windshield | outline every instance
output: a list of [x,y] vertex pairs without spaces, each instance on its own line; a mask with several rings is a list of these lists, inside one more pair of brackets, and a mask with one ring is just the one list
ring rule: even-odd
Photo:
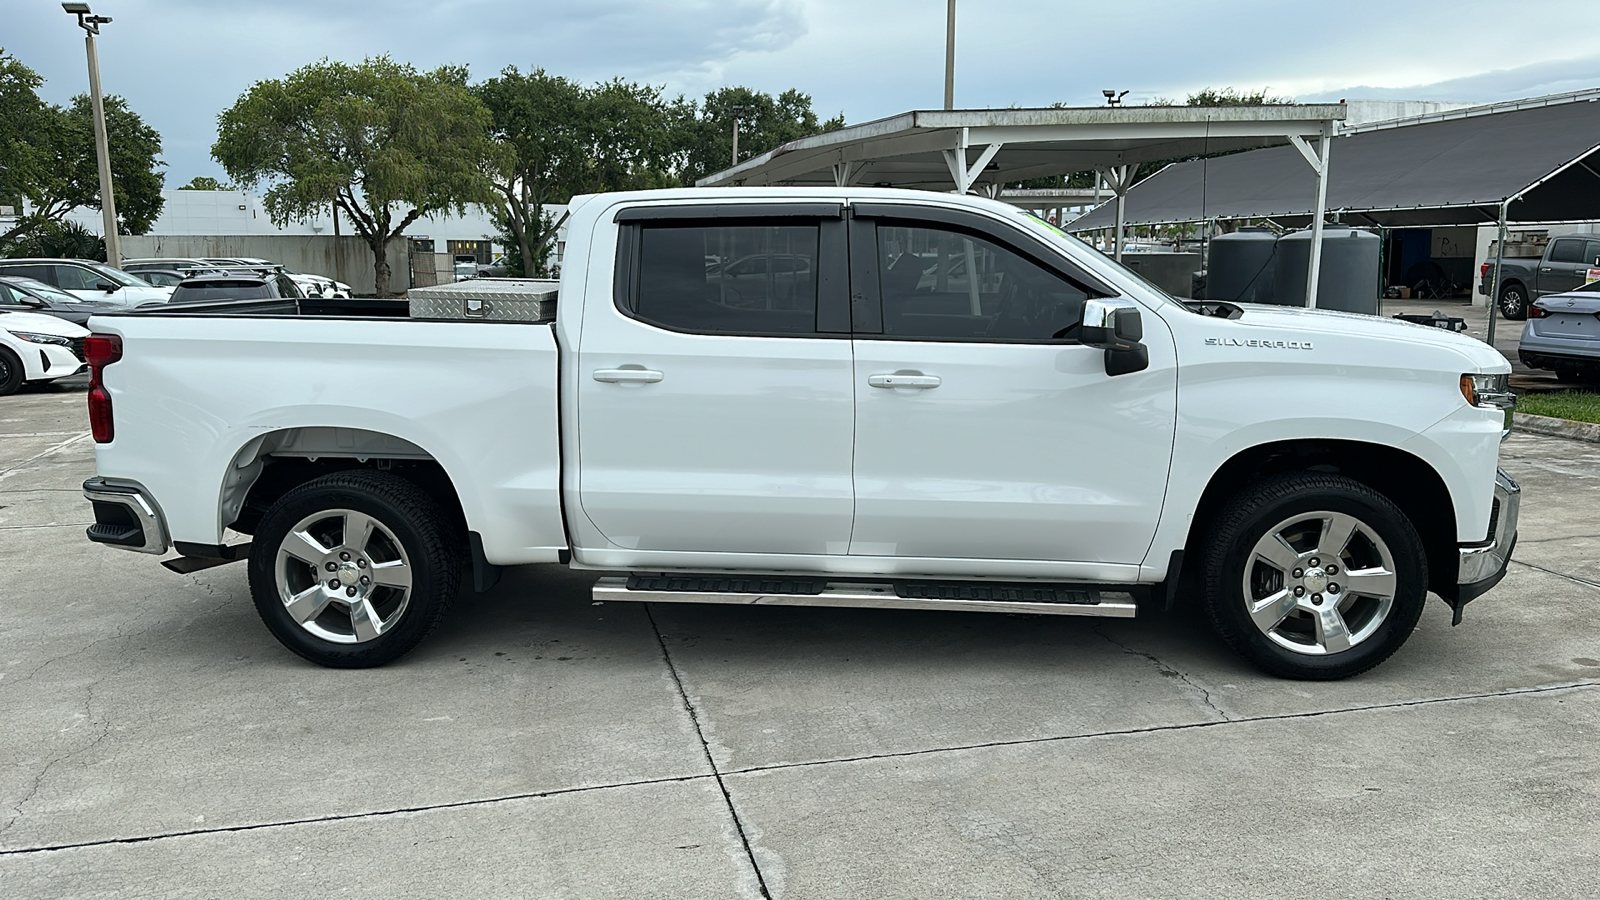
[[1189,312],[1194,312],[1180,300],[1174,297],[1132,269],[1121,265],[1055,225],[1027,211],[1018,210],[1018,214],[1031,230],[1056,244],[1086,250],[1099,256],[1118,268],[1120,273],[1132,278],[1147,287],[1153,295],[1171,305]]
[[149,288],[150,284],[132,275],[105,265],[91,264],[89,267],[99,274],[112,280],[116,283],[123,286]]

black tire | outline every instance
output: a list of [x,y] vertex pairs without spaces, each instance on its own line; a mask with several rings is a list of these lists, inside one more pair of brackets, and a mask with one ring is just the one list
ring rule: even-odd
[[1520,283],[1512,282],[1503,286],[1500,293],[1499,302],[1500,313],[1505,318],[1511,320],[1525,320],[1527,316],[1528,304],[1529,300],[1526,290]]
[[6,396],[14,393],[21,388],[25,379],[25,370],[19,357],[7,347],[0,347],[0,396]]
[[[1340,476],[1294,473],[1270,478],[1249,487],[1224,506],[1215,519],[1202,549],[1202,578],[1206,608],[1215,630],[1233,649],[1262,670],[1280,677],[1309,680],[1329,680],[1349,677],[1371,669],[1397,651],[1414,630],[1426,600],[1428,577],[1426,557],[1419,535],[1401,510],[1385,497],[1358,482]],[[1307,607],[1289,611],[1274,639],[1251,618],[1250,608],[1259,579],[1272,576],[1273,564],[1256,556],[1256,545],[1282,524],[1303,516],[1307,529],[1321,511],[1329,517],[1352,518],[1365,530],[1347,542],[1350,550],[1336,562],[1388,552],[1393,568],[1393,594],[1386,613],[1379,615],[1380,601],[1362,596],[1354,585],[1333,583],[1328,597],[1340,597],[1330,608],[1350,603],[1349,613],[1369,615],[1354,626],[1339,618],[1358,637],[1365,627],[1372,629],[1346,649],[1317,655],[1315,636],[1305,646],[1292,642],[1294,628],[1317,632],[1317,612]],[[1307,581],[1292,581],[1285,573],[1281,588],[1306,590],[1312,571],[1321,579],[1322,569],[1296,569],[1307,574]],[[1315,599],[1319,611],[1327,601],[1320,592],[1289,601],[1302,605]],[[1330,577],[1360,577],[1361,573],[1342,572]],[[1269,584],[1260,589],[1264,595],[1278,586]],[[1329,560],[1314,560],[1326,568]],[[1357,559],[1358,569],[1369,570]]]
[[[255,530],[249,562],[249,581],[255,606],[267,628],[290,650],[313,663],[336,668],[365,668],[392,662],[418,645],[443,618],[462,586],[467,554],[463,528],[432,497],[411,482],[388,472],[353,470],[326,475],[292,489],[270,507]],[[336,596],[354,588],[321,580],[330,575],[319,566],[279,557],[291,530],[304,521],[328,513],[328,518],[304,530],[333,527],[325,523],[348,521],[335,510],[352,511],[375,520],[372,542],[355,559],[376,579],[381,565],[398,563],[409,572],[410,590],[386,589],[376,582],[358,597],[372,600],[366,611],[393,617],[379,634],[364,639],[355,624],[355,608],[339,596],[321,600],[324,613],[304,626],[290,613],[285,597],[287,593],[334,584]],[[339,538],[322,542],[341,545],[350,538],[341,531]],[[288,588],[279,587],[280,565]],[[387,603],[395,612],[381,612]],[[368,569],[363,555],[373,558]],[[340,604],[345,608],[341,625]]]

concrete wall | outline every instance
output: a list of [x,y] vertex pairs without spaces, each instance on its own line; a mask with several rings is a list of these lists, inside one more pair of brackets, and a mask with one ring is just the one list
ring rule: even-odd
[[[146,235],[123,237],[122,245],[123,258],[164,257],[251,257],[272,260],[292,271],[334,278],[350,285],[357,295],[370,295],[376,292],[371,250],[360,238],[341,236],[336,247],[333,236],[309,235]],[[387,255],[391,273],[390,290],[399,293],[409,288],[408,242],[401,237],[389,242]]]

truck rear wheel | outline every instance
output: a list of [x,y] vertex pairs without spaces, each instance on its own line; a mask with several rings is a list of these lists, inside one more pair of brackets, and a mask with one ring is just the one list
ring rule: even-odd
[[1500,313],[1504,318],[1512,320],[1526,320],[1528,309],[1528,300],[1525,288],[1520,283],[1511,283],[1504,286],[1500,292],[1499,301]]
[[291,651],[319,665],[343,668],[375,667],[396,659],[418,645],[438,623],[461,588],[464,569],[464,535],[435,500],[412,482],[385,472],[354,470],[327,475],[292,489],[270,507],[256,530],[249,562],[249,577],[253,601],[267,628]]
[[1315,680],[1342,679],[1369,670],[1399,649],[1415,628],[1426,598],[1427,572],[1425,552],[1413,525],[1391,501],[1359,482],[1333,475],[1294,473],[1265,480],[1239,494],[1219,513],[1202,554],[1206,604],[1214,629],[1230,646],[1261,669],[1282,677]]

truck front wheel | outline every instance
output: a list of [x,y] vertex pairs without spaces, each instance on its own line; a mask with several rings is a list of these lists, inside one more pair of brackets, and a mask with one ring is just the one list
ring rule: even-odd
[[1413,525],[1393,502],[1357,481],[1333,475],[1295,473],[1267,479],[1241,492],[1219,513],[1202,553],[1206,604],[1214,629],[1236,651],[1263,670],[1282,677],[1313,680],[1339,679],[1365,672],[1391,655],[1408,639],[1422,613],[1428,580],[1425,552]]
[[465,551],[459,527],[431,496],[404,478],[380,471],[352,470],[320,477],[289,491],[268,509],[256,530],[249,560],[249,580],[254,603],[267,628],[291,651],[317,664],[342,668],[372,667],[392,661],[419,644],[441,619],[462,585]]

